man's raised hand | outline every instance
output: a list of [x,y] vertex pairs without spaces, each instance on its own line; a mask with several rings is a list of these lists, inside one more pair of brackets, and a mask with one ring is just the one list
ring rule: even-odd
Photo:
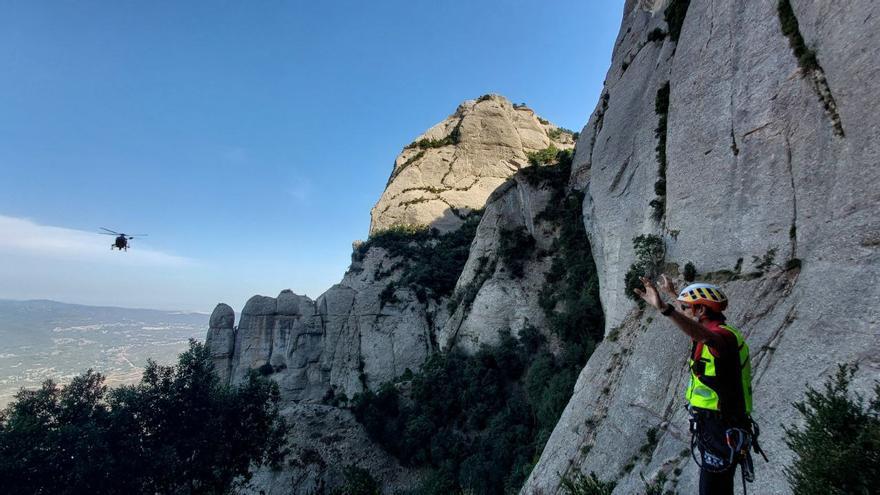
[[640,277],[641,282],[644,284],[645,290],[635,288],[634,292],[644,300],[648,304],[659,310],[664,309],[664,305],[656,287],[650,279],[646,277]]
[[662,274],[659,281],[659,288],[668,295],[673,298],[677,298],[678,294],[674,285],[671,279],[664,274]]

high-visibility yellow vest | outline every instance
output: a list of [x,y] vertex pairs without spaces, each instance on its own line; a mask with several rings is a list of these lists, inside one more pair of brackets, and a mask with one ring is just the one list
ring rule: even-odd
[[[689,404],[694,407],[721,412],[721,401],[728,401],[728,407],[744,408],[745,415],[749,415],[752,410],[751,370],[749,348],[740,331],[729,325],[723,324],[719,326],[732,333],[736,338],[738,346],[738,366],[730,366],[729,370],[719,370],[717,358],[710,352],[709,346],[702,343],[696,343],[689,359],[690,379],[686,395]],[[719,376],[718,373],[734,373],[734,368],[738,368],[739,377],[737,381],[741,383],[742,397],[742,406],[738,406],[739,399],[737,390],[723,391],[722,380],[728,381],[734,379],[728,376]],[[724,411],[741,415],[741,411]],[[730,396],[719,397],[719,391]]]

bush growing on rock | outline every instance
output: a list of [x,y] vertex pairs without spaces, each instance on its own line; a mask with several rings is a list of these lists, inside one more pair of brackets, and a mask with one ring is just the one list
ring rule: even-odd
[[539,151],[531,152],[527,155],[530,165],[537,166],[548,164],[557,160],[557,155],[559,154],[559,150],[555,146],[551,145],[549,147]]
[[693,282],[696,278],[697,274],[695,266],[692,262],[687,262],[684,267],[683,272],[683,277],[685,281],[689,282]]
[[[552,146],[541,151],[528,154],[530,166],[522,168],[518,173],[532,186],[541,186],[553,189],[563,195],[570,174],[573,150],[558,150]],[[546,166],[552,162],[553,166]]]
[[535,246],[535,240],[525,227],[520,229],[500,230],[499,256],[510,273],[513,278],[522,278],[524,275],[524,267],[525,263],[531,256]]
[[816,52],[807,46],[800,32],[798,20],[792,8],[789,0],[779,0],[777,6],[777,11],[780,22],[782,32],[789,40],[790,46],[802,70],[808,73],[819,69],[819,66]]
[[396,285],[392,282],[387,285],[379,294],[380,309],[384,307],[387,304],[393,304],[399,301],[398,300],[395,294],[396,290]]
[[474,210],[467,215],[460,229],[445,233],[423,226],[398,226],[376,233],[357,247],[353,256],[354,261],[362,261],[371,248],[382,248],[387,252],[389,257],[396,260],[390,271],[401,269],[403,273],[398,283],[392,288],[386,287],[381,295],[383,305],[395,302],[394,290],[404,287],[412,288],[421,299],[428,297],[441,298],[451,294],[468,258],[471,245],[483,210]]
[[866,404],[862,396],[850,393],[850,385],[857,366],[840,365],[836,374],[826,381],[821,391],[808,386],[805,401],[793,404],[802,417],[803,424],[785,427],[786,443],[795,455],[794,463],[784,470],[793,491],[799,494],[817,494],[842,495],[875,493],[880,483],[880,385],[875,385],[875,398]]
[[483,256],[478,259],[478,265],[474,276],[472,280],[459,290],[454,293],[447,304],[447,308],[450,313],[454,313],[461,305],[468,311],[482,286],[494,273],[498,262],[486,256]]
[[381,495],[382,492],[378,483],[367,470],[353,466],[347,466],[343,469],[344,485],[332,491],[330,495]]
[[665,246],[662,238],[656,235],[649,234],[637,236],[632,240],[636,258],[636,262],[631,265],[625,276],[625,291],[627,297],[642,304],[641,299],[634,293],[634,289],[643,287],[639,277],[646,277],[653,278],[659,275],[661,266],[665,256]]
[[647,37],[647,42],[653,42],[662,41],[666,38],[666,33],[660,28],[656,28],[650,32]]
[[596,474],[592,472],[587,476],[580,472],[575,472],[574,474],[564,476],[561,483],[564,495],[611,495],[616,485],[616,481],[600,481]]
[[778,249],[774,247],[769,249],[763,256],[753,256],[752,259],[753,263],[757,271],[763,272],[768,270],[774,266],[777,266],[775,262],[775,257]]
[[689,6],[690,0],[671,0],[664,11],[664,19],[667,23],[669,36],[673,42],[677,43],[679,39],[681,31]]
[[274,367],[270,364],[266,363],[256,369],[258,373],[263,376],[267,376],[273,374],[275,371]]
[[654,185],[655,194],[658,196],[648,204],[652,209],[652,218],[656,221],[660,222],[663,218],[665,214],[666,198],[666,181],[667,159],[666,152],[670,86],[668,80],[657,92],[655,99],[655,112],[658,116],[658,125],[655,131],[655,135],[657,142],[655,149],[658,166],[658,178]]

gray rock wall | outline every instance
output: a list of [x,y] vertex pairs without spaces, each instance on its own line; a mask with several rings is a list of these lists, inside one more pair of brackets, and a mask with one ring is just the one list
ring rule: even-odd
[[[623,276],[634,260],[631,238],[646,233],[663,236],[672,273],[690,260],[704,277],[719,283],[731,298],[730,321],[745,332],[752,351],[756,417],[763,427],[762,441],[773,462],[757,461],[757,479],[749,493],[790,494],[782,471],[792,455],[784,446],[781,424],[797,420],[792,402],[802,399],[806,384],[818,387],[839,363],[859,363],[856,388],[867,392],[880,374],[878,331],[880,220],[880,120],[876,95],[880,94],[880,3],[791,1],[807,45],[816,49],[822,73],[801,69],[781,31],[776,0],[722,1],[692,0],[678,41],[647,42],[647,34],[656,27],[667,29],[662,15],[666,2],[628,2],[602,98],[579,139],[572,183],[587,192],[584,215],[600,277],[607,336],[582,372],[570,402],[522,493],[558,494],[561,476],[576,470],[595,471],[602,479],[621,478],[615,494],[641,493],[640,473],[650,480],[663,470],[672,480],[666,488],[694,494],[698,473],[692,461],[680,455],[688,440],[683,394],[687,377],[684,362],[689,340],[652,309],[641,314],[623,294]],[[654,222],[649,205],[657,178],[655,94],[667,79],[671,87],[667,136],[667,193],[664,219]],[[758,276],[729,278],[741,259],[741,273],[754,272],[753,256],[763,256],[775,248],[775,265]],[[659,428],[659,441],[648,456],[639,452],[651,427]]]
[[282,494],[287,493],[320,493],[342,484],[344,466],[355,465],[368,470],[387,487],[407,488],[415,482],[415,472],[402,468],[398,461],[372,444],[363,428],[346,409],[327,404],[331,399],[351,398],[358,393],[395,378],[408,369],[417,370],[432,349],[431,324],[427,315],[428,308],[408,290],[397,290],[398,303],[381,306],[379,295],[386,285],[396,280],[400,275],[380,276],[380,272],[391,263],[383,249],[371,249],[362,261],[356,262],[340,283],[332,287],[315,301],[285,289],[277,297],[253,296],[242,310],[238,327],[231,326],[234,316],[229,306],[220,303],[213,313],[207,339],[219,375],[234,385],[244,380],[251,369],[261,370],[279,385],[285,416],[293,427],[287,442],[291,452],[279,472],[263,468],[256,471],[248,493]]
[[285,468],[278,471],[263,468],[255,472],[250,486],[240,492],[249,495],[329,494],[344,477],[344,469],[350,465],[355,465],[370,472],[375,479],[380,480],[387,493],[404,492],[415,484],[418,478],[418,473],[403,467],[390,455],[373,445],[362,426],[356,420],[350,411],[327,405],[300,403],[290,405],[281,411],[291,426],[289,445],[292,451],[285,461]]
[[[455,346],[470,352],[477,350],[482,345],[495,345],[500,342],[499,331],[509,330],[514,337],[526,326],[544,327],[545,316],[538,302],[539,293],[553,258],[535,256],[539,251],[552,252],[556,232],[535,220],[546,207],[554,191],[539,184],[530,184],[521,174],[515,174],[497,189],[488,202],[470,251],[469,258],[456,285],[456,292],[477,290],[470,305],[461,304],[438,331],[438,343],[443,349]],[[519,254],[525,258],[522,277],[510,273],[499,253],[502,231],[511,231],[523,228],[536,241],[532,252]]]
[[[398,290],[399,303],[381,305],[379,294],[386,285],[396,280],[394,275],[385,277],[378,274],[391,262],[382,249],[371,249],[364,260],[358,263],[361,269],[349,272],[340,284],[335,285],[315,301],[287,290],[281,292],[278,297],[253,296],[243,308],[237,329],[210,327],[207,342],[215,358],[215,368],[233,384],[242,382],[250,371],[268,365],[273,368],[267,372],[279,383],[283,398],[289,402],[320,401],[331,389],[337,394],[345,393],[349,398],[363,390],[396,378],[408,368],[415,371],[432,349],[431,325],[426,314],[428,308],[406,289]],[[232,309],[219,304],[212,317],[212,322]]]

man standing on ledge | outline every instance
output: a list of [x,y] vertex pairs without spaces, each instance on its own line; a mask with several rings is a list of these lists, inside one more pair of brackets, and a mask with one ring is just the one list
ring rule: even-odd
[[689,358],[690,380],[686,394],[691,418],[691,430],[700,453],[700,495],[732,495],[737,462],[744,462],[743,479],[752,482],[751,458],[748,452],[752,439],[752,432],[750,416],[752,407],[751,372],[748,347],[740,331],[725,323],[723,312],[727,306],[727,298],[717,286],[700,282],[690,285],[677,294],[671,280],[663,274],[660,279],[660,290],[678,300],[678,308],[663,301],[657,288],[649,278],[641,277],[645,290],[635,289],[636,293],[649,305],[657,309],[693,340]]

